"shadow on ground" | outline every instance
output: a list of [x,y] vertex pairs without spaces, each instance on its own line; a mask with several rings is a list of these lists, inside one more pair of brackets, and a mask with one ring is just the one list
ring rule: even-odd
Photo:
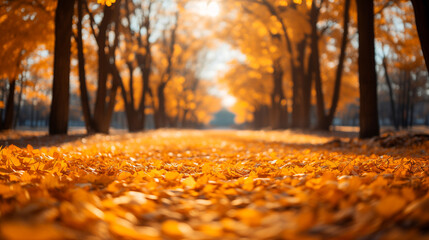
[[58,146],[67,143],[76,141],[88,136],[90,135],[84,134],[74,134],[72,135],[61,135],[51,136],[47,135],[29,136],[22,136],[18,138],[0,139],[0,146],[5,147],[5,146],[14,145],[23,148],[29,145],[33,146],[35,148],[47,147]]

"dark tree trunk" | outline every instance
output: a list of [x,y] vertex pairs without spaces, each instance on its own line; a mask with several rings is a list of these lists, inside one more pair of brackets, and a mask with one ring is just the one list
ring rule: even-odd
[[427,68],[429,72],[429,1],[427,0],[411,0],[414,9],[416,25],[424,57]]
[[283,70],[281,64],[281,59],[277,59],[274,61],[273,68],[274,70],[272,75],[273,79],[273,87],[271,95],[271,110],[270,119],[271,123],[270,124],[272,129],[279,129],[283,127],[283,122],[287,122],[287,120],[282,118],[285,114],[282,114],[283,108],[282,103],[285,99],[283,91]]
[[158,99],[158,120],[157,118],[158,124],[158,128],[166,127],[166,117],[165,98],[165,91],[166,83],[160,83],[162,84],[158,85],[157,91]]
[[331,103],[331,106],[329,111],[328,118],[329,125],[332,125],[332,122],[335,115],[339,100],[341,83],[344,65],[344,59],[345,59],[348,40],[349,29],[350,15],[349,13],[351,0],[345,0],[344,12],[343,21],[343,31],[340,50],[340,55],[338,61],[338,65],[336,71],[336,75],[333,95]]
[[380,135],[379,134],[378,106],[377,99],[377,78],[375,69],[374,28],[374,5],[373,0],[356,0],[357,7],[359,42],[359,57],[358,61],[359,67],[359,80],[360,102],[360,129],[359,138],[368,138]]
[[[345,57],[347,44],[348,40],[348,30],[350,17],[349,13],[350,5],[350,0],[345,0],[343,20],[343,31],[340,49],[340,53],[338,61],[338,65],[336,71],[333,94],[330,108],[328,113],[326,116],[325,110],[325,106],[323,94],[322,79],[321,80],[319,52],[318,42],[319,38],[316,31],[313,30],[317,27],[317,21],[313,21],[312,24],[313,31],[312,32],[312,53],[312,57],[316,58],[314,60],[315,82],[317,102],[317,106],[318,124],[317,128],[321,130],[328,130],[331,125],[335,115],[339,100],[340,90]],[[313,18],[317,20],[318,12],[315,12]]]
[[406,83],[405,81],[406,86],[406,90],[404,93],[406,97],[404,98],[406,99],[404,113],[405,113],[404,118],[405,126],[403,127],[408,128],[409,126],[409,119],[411,100],[411,73],[409,72],[407,72]]
[[297,47],[298,51],[298,62],[297,66],[293,65],[291,70],[293,81],[292,111],[292,127],[300,129],[308,129],[310,126],[310,118],[311,96],[311,90],[312,80],[305,72],[304,63],[305,59],[306,39],[305,39],[299,43]]
[[69,87],[70,83],[69,79],[70,71],[70,59],[71,51],[70,53],[72,30],[72,20],[74,9],[74,0],[58,0],[58,4],[56,9],[55,22],[55,32],[54,67],[53,80],[52,97],[52,101],[50,114],[49,135],[58,134],[67,134],[68,126],[69,104]]
[[[174,48],[176,41],[176,33],[178,28],[179,16],[179,11],[177,11],[175,15],[175,23],[172,29],[171,28],[171,33],[167,56],[167,68],[165,73],[166,79],[161,78],[161,83],[157,86],[158,104],[157,117],[158,127],[166,127],[167,123],[167,118],[165,105],[166,101],[165,93],[165,89],[167,85],[170,81],[172,77],[173,69],[173,60],[174,52],[175,48]],[[166,46],[166,41],[165,44]]]
[[9,83],[9,88],[8,95],[5,108],[5,117],[3,127],[2,129],[4,130],[8,130],[13,128],[14,110],[15,106],[14,102],[15,94],[16,82],[16,78]]
[[186,128],[187,126],[187,117],[189,110],[187,109],[186,108],[183,112],[183,114],[181,124],[181,128]]
[[22,77],[20,81],[21,83],[20,91],[19,92],[17,106],[15,118],[13,124],[13,128],[15,128],[17,127],[20,115],[22,103],[22,98],[24,87],[24,78]]
[[[0,101],[3,101],[4,103],[5,98],[4,100],[6,93],[5,95],[6,89],[6,84],[2,84],[1,87],[1,94]],[[4,107],[2,108],[0,108],[0,130],[1,130],[4,123],[3,120]],[[2,80],[4,81],[3,78]]]
[[109,69],[109,63],[108,54],[105,52],[107,39],[108,27],[111,22],[112,18],[112,8],[105,6],[104,9],[104,15],[99,27],[99,32],[97,37],[98,53],[98,77],[95,107],[94,110],[94,122],[95,132],[102,133],[108,133],[109,129],[110,122],[107,122],[108,118],[107,113],[108,110],[106,104],[108,92],[107,85]]
[[35,116],[35,102],[34,97],[31,102],[31,106],[30,119],[30,127],[34,127],[36,125],[34,124],[35,120],[34,122]]
[[310,120],[311,104],[311,92],[313,81],[313,79],[311,78],[306,77],[305,63],[306,49],[306,45],[307,40],[304,40],[301,46],[298,47],[299,51],[300,61],[299,59],[300,64],[299,66],[301,78],[303,79],[303,83],[301,91],[303,92],[302,94],[303,98],[302,115],[302,120],[300,128],[303,129],[309,129],[311,124]]
[[77,41],[78,57],[79,81],[80,93],[81,107],[87,133],[91,133],[94,132],[94,129],[92,117],[90,109],[89,100],[86,81],[85,64],[85,60],[83,48],[82,30],[83,8],[83,4],[82,0],[77,0],[78,8],[78,14],[77,31],[78,29],[76,43]]
[[134,69],[131,63],[127,63],[129,71],[129,90],[127,94],[127,92],[124,85],[122,81],[122,79],[116,66],[112,64],[112,68],[114,77],[116,80],[120,85],[122,96],[124,103],[128,129],[131,132],[137,132],[141,130],[142,130],[141,122],[138,117],[139,115],[138,111],[135,110],[134,101],[134,92],[133,75],[133,71]]
[[390,104],[391,110],[391,114],[392,122],[395,128],[395,130],[397,130],[399,129],[399,125],[396,117],[395,100],[394,100],[392,84],[390,78],[388,71],[387,65],[386,58],[383,58],[383,66],[385,73],[385,79],[388,87],[389,93]]
[[143,70],[142,76],[143,78],[143,83],[142,96],[140,108],[140,114],[142,115],[141,119],[142,131],[145,127],[145,123],[146,117],[145,111],[146,105],[146,96],[148,95],[149,91],[149,87],[151,72],[152,57],[151,54],[151,46],[149,42],[149,37],[147,37],[146,49],[145,64],[142,70]]
[[316,105],[317,121],[317,126],[316,128],[320,130],[329,130],[329,128],[331,124],[329,121],[328,117],[325,112],[324,94],[323,93],[322,82],[320,68],[319,50],[318,43],[318,38],[316,35],[315,39],[316,38],[315,42],[312,41],[312,53],[314,68],[315,85],[316,95]]
[[[409,96],[410,100],[408,110],[408,127],[411,128],[413,127],[414,121],[414,96],[415,92],[413,88],[412,90],[409,91]],[[410,84],[411,86],[411,83]]]
[[314,77],[315,82],[316,98],[316,104],[317,124],[316,128],[322,130],[329,130],[330,125],[328,121],[328,117],[325,112],[325,105],[323,89],[320,68],[319,43],[319,36],[317,26],[320,10],[317,6],[314,0],[312,2],[310,21],[312,30],[311,33],[311,57],[310,55],[311,63],[310,61],[311,66],[309,67],[310,73],[309,78]]
[[[120,15],[120,0],[117,0],[115,7],[112,8],[112,12],[114,10],[114,36],[113,44],[109,46],[109,50],[107,55],[106,53],[106,61],[109,67],[109,72],[111,75],[112,86],[109,90],[109,96],[108,100],[107,105],[105,120],[103,123],[103,125],[107,133],[108,133],[112,119],[114,111],[115,106],[118,87],[122,84],[122,80],[116,65],[116,60],[115,55],[116,49],[119,43],[119,39],[120,31],[119,33]],[[117,74],[115,77],[115,68]]]

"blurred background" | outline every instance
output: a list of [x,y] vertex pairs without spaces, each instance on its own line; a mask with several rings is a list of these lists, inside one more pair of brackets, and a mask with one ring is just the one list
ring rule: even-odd
[[[358,72],[359,39],[356,2],[348,0],[138,0],[95,1],[91,0],[24,0],[1,0],[0,5],[0,129],[50,129],[50,133],[66,133],[69,127],[85,128],[88,133],[108,133],[110,128],[123,129],[133,132],[146,129],[173,128],[305,129],[331,130],[336,127],[360,125]],[[400,0],[374,0],[375,66],[377,81],[377,98],[373,104],[378,106],[378,123],[389,129],[408,129],[414,126],[429,127],[429,79],[415,21],[412,2]],[[67,44],[61,47],[56,41]],[[53,83],[62,77],[63,82]],[[57,127],[65,122],[65,127]]]

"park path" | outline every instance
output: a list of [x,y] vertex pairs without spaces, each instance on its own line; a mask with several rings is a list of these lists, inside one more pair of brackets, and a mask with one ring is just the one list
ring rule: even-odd
[[429,170],[428,141],[404,141],[386,149],[376,140],[360,141],[339,136],[282,131],[188,130],[160,130],[143,133],[86,136],[63,142],[58,146],[40,148],[7,146],[0,151],[0,238],[9,239],[227,239],[376,239],[427,239],[429,218],[428,174]]

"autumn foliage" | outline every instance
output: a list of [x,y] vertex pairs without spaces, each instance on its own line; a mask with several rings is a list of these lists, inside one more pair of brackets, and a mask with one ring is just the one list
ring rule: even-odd
[[416,142],[406,147],[383,148],[377,141],[344,140],[289,132],[213,131],[165,131],[109,136],[97,135],[57,147],[35,149],[29,145],[25,149],[10,145],[1,149],[0,186],[0,236],[4,239],[229,239],[237,238],[256,239],[345,239],[367,238],[392,239],[427,239],[428,209],[428,142]]

